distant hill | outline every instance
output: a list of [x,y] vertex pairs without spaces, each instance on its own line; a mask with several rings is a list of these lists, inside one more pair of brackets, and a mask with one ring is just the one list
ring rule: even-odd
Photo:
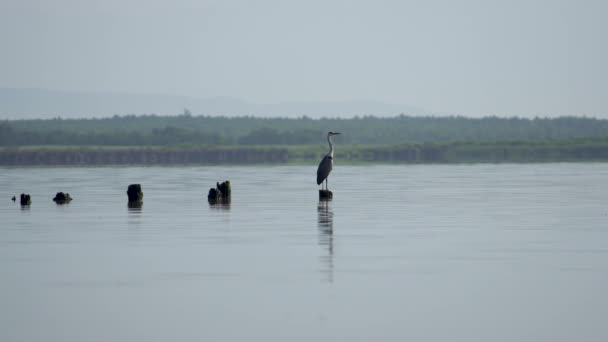
[[237,116],[250,115],[270,117],[296,117],[305,115],[313,118],[324,117],[352,117],[358,115],[393,116],[403,113],[409,115],[429,115],[428,111],[410,106],[360,100],[356,101],[317,102],[285,102],[270,104],[259,104],[228,97],[220,97],[204,99],[177,95],[159,94],[139,94],[112,92],[84,92],[32,89],[0,88],[0,119],[42,119],[58,117],[69,118],[109,117],[114,115],[141,114],[176,115],[184,112],[185,107],[196,115],[212,115]]

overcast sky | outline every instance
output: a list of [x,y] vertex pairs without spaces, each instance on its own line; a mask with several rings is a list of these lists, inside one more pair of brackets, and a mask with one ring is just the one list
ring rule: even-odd
[[148,0],[0,0],[0,86],[86,91],[106,91],[177,94],[198,97],[230,96],[256,102],[372,100],[415,106],[443,114],[544,116],[565,115],[608,116],[608,1],[370,1],[221,1],[187,0],[158,1]]

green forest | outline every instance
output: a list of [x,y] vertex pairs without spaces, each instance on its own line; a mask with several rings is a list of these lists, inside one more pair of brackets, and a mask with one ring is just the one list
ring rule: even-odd
[[541,161],[608,161],[608,120],[580,117],[538,118],[533,119],[488,117],[483,118],[451,117],[419,117],[403,115],[387,118],[369,116],[344,119],[334,118],[311,119],[307,117],[295,118],[224,117],[196,116],[185,114],[180,116],[132,115],[93,119],[16,120],[0,122],[0,164],[11,165],[27,164],[152,163],[203,163],[207,161],[224,162],[280,162],[316,160],[327,151],[326,133],[330,130],[343,133],[334,138],[337,158],[352,161],[378,161],[419,163],[436,162],[518,162]]
[[608,120],[576,117],[540,118],[533,119],[488,117],[482,118],[450,117],[417,117],[404,115],[388,118],[382,118],[370,116],[345,119],[333,118],[312,119],[305,117],[295,119],[281,118],[238,117],[234,118],[184,115],[175,116],[130,115],[96,119],[65,119],[0,121],[0,146],[60,145],[65,146],[158,146],[191,145],[290,145],[325,144],[325,133],[330,130],[342,132],[335,140],[341,144],[374,145],[413,143],[492,142],[510,141],[533,142],[561,141],[587,139],[603,139],[608,137]]

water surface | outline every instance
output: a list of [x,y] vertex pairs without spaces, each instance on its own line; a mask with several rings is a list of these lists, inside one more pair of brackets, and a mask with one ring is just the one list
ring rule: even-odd
[[[608,294],[608,164],[336,166],[328,184],[335,196],[332,202],[319,202],[315,180],[316,166],[58,168],[0,168],[0,209],[0,340],[5,341],[312,341],[575,341],[607,341]],[[205,198],[209,187],[228,178],[233,184],[233,200],[229,206],[209,206]],[[144,202],[141,208],[128,208],[126,190],[130,183],[142,183]],[[51,200],[57,191],[69,192],[74,199],[69,205],[57,206]],[[25,208],[9,200],[24,191],[32,195],[33,203]]]

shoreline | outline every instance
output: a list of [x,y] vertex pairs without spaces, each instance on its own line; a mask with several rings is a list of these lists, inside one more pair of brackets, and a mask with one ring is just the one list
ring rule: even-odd
[[[104,146],[29,146],[0,148],[0,166],[62,166],[143,165],[211,165],[234,164],[282,164],[317,163],[327,151],[327,147],[322,145],[309,145],[271,146],[156,146],[152,147]],[[482,144],[477,143],[424,144],[384,145],[344,145],[336,147],[335,157],[340,163],[351,164],[387,163],[392,164],[459,164],[482,163],[538,163],[561,162],[608,162],[608,142],[602,141],[588,142],[557,142],[537,143],[503,142]]]

